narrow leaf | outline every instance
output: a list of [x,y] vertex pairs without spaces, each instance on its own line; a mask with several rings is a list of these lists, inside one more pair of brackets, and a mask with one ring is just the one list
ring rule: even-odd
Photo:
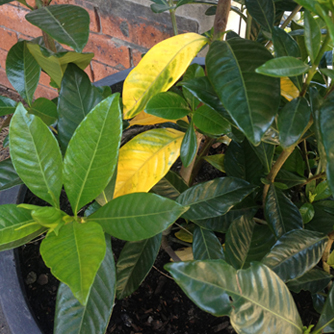
[[188,167],[195,158],[197,151],[198,147],[197,142],[197,138],[193,124],[193,122],[191,122],[183,138],[181,145],[180,152],[180,156],[182,163],[184,167]]
[[311,61],[312,65],[313,64],[320,50],[321,42],[321,31],[316,20],[313,17],[311,13],[307,10],[305,10],[304,13],[304,36],[306,48],[310,57]]

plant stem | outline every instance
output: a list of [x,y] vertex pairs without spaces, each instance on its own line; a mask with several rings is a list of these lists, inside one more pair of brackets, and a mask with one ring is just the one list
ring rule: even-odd
[[302,7],[302,6],[299,5],[295,7],[295,8],[284,22],[282,23],[281,28],[281,29],[285,29],[292,20],[297,13],[299,12]]
[[324,172],[313,176],[308,179],[302,184],[300,185],[303,186],[313,181],[314,180],[318,180],[316,179],[322,178],[326,176],[326,173]]
[[[171,9],[169,10],[172,24],[173,28],[173,31],[175,36],[178,35],[178,29],[177,25],[175,11],[176,11],[175,9]],[[168,0],[169,6],[173,6],[173,0],[169,0],[169,2]]]
[[246,32],[246,36],[245,36],[247,40],[250,40],[251,30],[252,22],[252,18],[248,11],[247,12],[247,19]]
[[171,257],[174,262],[181,262],[181,260],[174,251],[169,244],[166,236],[162,236],[162,243],[161,245],[165,252]]
[[219,0],[217,6],[217,8],[213,27],[214,29],[214,39],[218,39],[219,40],[222,33],[226,31],[226,28],[228,20],[230,10],[231,6],[231,1],[229,0]]
[[311,170],[309,160],[308,158],[307,143],[305,138],[303,141],[303,149],[305,157],[306,165],[307,166],[308,178],[311,174]]
[[322,259],[322,263],[324,271],[325,271],[330,274],[331,267],[330,269],[330,267],[327,263],[334,240],[334,231],[328,235],[329,239],[323,254]]

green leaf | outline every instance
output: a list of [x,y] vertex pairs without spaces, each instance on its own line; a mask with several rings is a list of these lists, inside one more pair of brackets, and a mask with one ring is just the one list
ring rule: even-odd
[[286,148],[295,144],[296,144],[302,135],[306,127],[310,120],[311,113],[311,109],[307,101],[304,97],[299,97],[287,103],[284,107],[280,112],[278,118],[278,123],[279,137],[280,143],[283,148]]
[[243,180],[231,177],[223,177],[195,185],[184,192],[177,198],[177,202],[185,206],[190,206],[190,209],[182,216],[185,218],[193,221],[210,218],[217,217],[226,213],[235,205],[240,202],[246,197],[254,191],[256,187]]
[[315,268],[313,268],[300,277],[287,282],[287,286],[292,292],[298,293],[302,290],[311,292],[312,295],[323,290],[327,287],[333,276],[329,274],[322,270]]
[[272,0],[245,0],[245,3],[248,11],[252,17],[253,18],[258,22],[265,31],[271,32],[274,25],[275,16],[275,12],[274,3]]
[[188,189],[188,187],[181,177],[173,171],[170,171],[150,190],[156,194],[174,200],[183,192]]
[[59,206],[59,199],[62,186],[62,157],[57,141],[47,126],[37,117],[33,115],[29,115],[20,102],[10,123],[10,149],[12,162],[19,176],[22,180],[35,195],[57,207]]
[[323,309],[316,327],[315,330],[321,330],[322,333],[332,333],[334,330],[334,286],[333,284],[329,292]]
[[39,225],[35,224],[31,216],[30,211],[22,208],[18,208],[15,204],[5,204],[0,206],[0,251],[11,249],[21,246],[35,238],[46,230]]
[[225,241],[225,246],[226,262],[227,262],[237,269],[245,269],[249,267],[251,262],[259,261],[268,253],[275,242],[274,236],[268,226],[256,224],[250,216],[244,215],[233,221],[228,230]]
[[316,186],[315,192],[316,196],[315,195],[314,201],[318,201],[321,200],[326,199],[332,195],[332,193],[329,187],[329,184],[327,180],[326,180],[324,181],[323,181]]
[[290,77],[297,76],[309,71],[310,67],[302,61],[296,58],[289,56],[284,57],[275,58],[268,61],[264,64],[256,69],[256,72],[267,76],[274,77],[286,77],[286,76]]
[[58,289],[54,330],[54,334],[82,334],[105,333],[113,309],[115,294],[116,270],[110,241],[110,237],[106,237],[106,254],[98,270],[88,297],[86,306],[81,305],[79,301],[74,297],[69,287],[65,284],[61,282]]
[[58,120],[57,107],[53,102],[45,98],[42,97],[37,99],[32,103],[31,108],[27,108],[30,115],[31,114],[38,116],[45,124],[49,126],[53,124]]
[[101,206],[105,205],[107,203],[112,200],[114,196],[114,192],[116,183],[117,173],[117,165],[110,181],[103,191],[95,198],[96,202]]
[[7,77],[11,84],[28,104],[31,105],[35,91],[37,87],[39,81],[41,69],[36,61],[29,51],[27,45],[27,41],[22,41],[17,43],[9,50],[6,61],[6,71]]
[[224,173],[225,173],[224,165],[224,161],[225,155],[223,154],[215,154],[217,155],[212,155],[204,157],[203,159],[209,163],[214,167],[220,171]]
[[313,205],[310,203],[304,203],[299,209],[300,212],[303,220],[303,223],[306,224],[310,222],[313,218],[315,213]]
[[291,172],[296,173],[303,177],[304,177],[304,173],[305,165],[302,154],[300,149],[297,145],[296,147],[292,153],[283,165],[283,169],[288,171]]
[[293,173],[283,169],[281,169],[277,175],[278,176],[274,179],[278,182],[280,182],[286,185],[290,188],[291,188],[297,185],[305,183],[306,179],[306,178],[299,176]]
[[199,227],[196,227],[193,233],[193,242],[192,246],[193,254],[195,260],[203,260],[210,259],[208,260],[219,259],[225,259],[223,248],[221,243],[217,237],[213,232],[206,229],[203,229]]
[[311,13],[307,10],[305,10],[304,13],[304,36],[306,48],[310,57],[312,65],[313,64],[314,64],[316,58],[320,50],[321,42],[321,31],[319,26],[317,22],[313,17]]
[[302,276],[319,262],[323,254],[328,238],[327,236],[317,232],[299,229],[291,231],[282,236],[271,249],[269,253],[260,261],[270,268],[285,282]]
[[77,65],[80,69],[84,70],[89,64],[94,55],[93,53],[79,53],[70,51],[66,51],[54,53],[43,47],[37,44],[32,43],[28,43],[28,48],[31,53],[36,60],[40,67],[48,74],[58,87],[60,87],[63,76],[66,69],[69,63],[73,63]]
[[151,269],[153,265],[161,245],[162,234],[161,233],[149,239],[132,242],[127,242],[123,248],[117,262],[117,283],[116,287],[117,299],[122,299],[130,295],[139,287]]
[[254,71],[255,69],[273,58],[268,50],[258,43],[239,38],[235,38],[227,41],[216,41],[212,43],[206,58],[206,66],[209,79],[223,104],[234,121],[252,144],[256,145],[260,143],[262,137],[271,124],[276,114],[280,99],[280,95],[279,80],[268,77],[264,77]]
[[62,150],[65,151],[70,140],[76,128],[90,111],[104,98],[102,92],[96,87],[92,85],[88,76],[84,71],[73,64],[69,64],[64,74],[61,86],[58,102],[58,109],[59,121],[58,123],[59,139]]
[[257,146],[250,145],[250,146],[253,150],[265,168],[265,172],[268,173],[270,172],[275,149],[275,147],[276,146],[262,142]]
[[234,328],[239,333],[266,333],[269,328],[274,328],[276,333],[303,334],[302,323],[292,297],[287,288],[277,275],[264,265],[257,263],[245,270],[236,270],[222,260],[207,260],[205,261],[196,261],[172,263],[165,265],[165,269],[169,271],[179,285],[192,301],[203,310],[217,316],[229,315]]
[[60,43],[70,46],[77,52],[81,52],[88,40],[89,32],[89,26],[90,20],[88,12],[85,9],[78,6],[70,5],[54,5],[52,6],[42,7],[31,12],[26,15],[26,19],[27,21],[43,30]]
[[118,151],[120,144],[122,129],[122,125],[121,112],[119,102],[119,93],[108,97],[97,105],[84,119],[74,133],[68,145],[64,159],[64,186],[74,213],[76,214],[80,208],[94,199],[101,193],[108,184],[114,172],[117,163]]
[[194,111],[193,118],[194,124],[202,131],[209,134],[214,135],[221,135],[226,133],[231,132],[231,126],[229,122],[224,118],[222,114],[217,111],[206,105],[203,105]]
[[9,158],[0,162],[0,191],[11,188],[15,186],[23,183],[19,176],[14,168],[14,167],[10,158]]
[[99,223],[103,228],[106,233],[123,240],[132,241],[137,241],[150,238],[163,231],[169,226],[181,215],[187,210],[187,207],[182,206],[172,200],[149,193],[134,193],[115,198],[105,205],[88,218],[90,220]]
[[321,232],[326,234],[330,233],[333,229],[334,213],[334,201],[330,200],[326,200],[324,201],[314,202],[313,205],[315,212],[313,219],[306,225],[307,229],[308,229]]
[[144,110],[147,113],[152,115],[170,120],[174,120],[182,118],[190,113],[190,108],[189,110],[188,103],[182,97],[175,93],[171,92],[162,92],[152,97],[147,104]]
[[296,229],[301,229],[303,225],[302,217],[298,209],[292,201],[279,189],[275,188],[275,186],[271,185],[268,192],[266,199],[265,206],[265,215],[269,225],[276,237],[279,238],[283,235],[289,231]]
[[82,224],[75,221],[65,225],[60,229],[58,237],[53,233],[49,233],[46,238],[42,241],[40,248],[41,254],[45,263],[51,270],[52,274],[62,282],[69,286],[73,294],[82,305],[87,305],[89,294],[98,269],[105,256],[106,250],[106,246],[104,234],[102,228],[97,224],[93,222],[89,222]]
[[196,155],[198,146],[197,145],[197,138],[193,124],[192,120],[182,141],[181,147],[180,150],[180,156],[182,163],[184,167],[188,167],[194,159]]
[[276,57],[278,58],[279,57],[290,56],[298,58],[301,56],[299,47],[296,41],[284,30],[278,27],[273,27],[272,34]]
[[0,116],[5,116],[5,115],[14,113],[17,104],[18,103],[8,97],[0,96]]

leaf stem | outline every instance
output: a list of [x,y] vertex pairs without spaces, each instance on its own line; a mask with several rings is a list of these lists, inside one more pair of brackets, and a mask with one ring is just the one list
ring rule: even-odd
[[[175,36],[178,35],[178,29],[176,20],[176,16],[175,13],[176,9],[171,9],[169,10],[172,24],[173,28],[173,31]],[[174,4],[173,5],[173,0],[170,0],[168,1],[170,6],[172,7]]]
[[162,236],[162,241],[161,245],[165,252],[171,257],[174,262],[181,262],[181,260],[174,251],[169,244],[166,236]]
[[299,5],[295,7],[295,8],[284,22],[282,23],[281,28],[281,29],[285,29],[292,20],[297,13],[299,12],[302,7],[302,6]]
[[324,172],[313,176],[309,178],[303,183],[300,185],[303,186],[313,181],[314,180],[318,180],[316,179],[322,178],[326,176],[326,173]]
[[250,40],[251,30],[252,22],[252,18],[248,11],[247,12],[247,19],[246,32],[246,36],[245,36],[247,40]]

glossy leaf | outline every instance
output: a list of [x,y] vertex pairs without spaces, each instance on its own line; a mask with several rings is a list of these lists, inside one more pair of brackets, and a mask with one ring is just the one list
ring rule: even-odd
[[330,233],[333,229],[334,209],[334,202],[331,200],[326,200],[324,201],[314,202],[313,205],[315,211],[313,219],[306,225],[307,228],[314,231],[318,231],[326,234]]
[[175,93],[171,92],[162,92],[152,97],[147,104],[145,108],[145,112],[152,115],[170,120],[174,120],[183,118],[191,112],[186,101],[179,95]]
[[271,32],[274,24],[275,16],[275,11],[274,4],[273,0],[245,0],[245,3],[248,11],[252,17],[253,18],[260,24],[263,29],[269,32]]
[[120,144],[122,129],[121,111],[119,104],[119,94],[115,94],[110,96],[98,104],[86,117],[81,123],[74,133],[68,145],[64,159],[64,185],[66,192],[74,213],[77,213],[80,208],[94,199],[101,193],[108,184],[114,172],[117,163],[118,149]]
[[66,4],[68,5],[57,5],[42,7],[31,12],[26,15],[26,19],[27,21],[43,30],[60,43],[70,46],[77,52],[81,52],[88,40],[89,32],[89,23],[90,21],[88,12],[83,8],[76,6]]
[[29,114],[32,114],[39,117],[45,124],[49,126],[53,124],[57,121],[58,117],[57,112],[57,106],[51,101],[45,98],[42,97],[37,99],[32,103],[31,108],[28,109]]
[[84,71],[73,64],[69,64],[64,74],[59,95],[57,109],[59,117],[58,128],[60,145],[64,153],[76,128],[86,116],[97,104],[103,100],[103,93],[96,87],[92,85],[88,76]]
[[[172,123],[176,123],[176,121],[174,120],[169,120],[169,121],[164,118],[154,116],[154,115],[147,114],[145,111],[142,111],[132,119],[129,122],[130,127],[136,125],[154,125],[168,122]],[[187,122],[189,120],[185,117],[182,119]]]
[[310,67],[302,61],[296,58],[289,56],[284,57],[275,58],[268,61],[263,65],[257,68],[256,72],[267,76],[276,77],[284,77],[288,76],[291,77],[300,75],[308,71]]
[[299,209],[300,212],[302,216],[303,222],[305,224],[309,223],[313,218],[315,213],[313,205],[310,203],[304,203]]
[[262,260],[263,263],[270,268],[285,282],[302,276],[317,264],[321,258],[327,242],[329,238],[321,233],[300,229],[302,230],[295,230],[288,232],[279,239],[269,252]]
[[6,73],[8,79],[12,85],[28,104],[31,105],[34,95],[36,89],[39,81],[41,69],[36,61],[29,51],[27,45],[27,41],[20,41],[13,46],[8,53],[6,61]]
[[0,162],[0,191],[11,188],[15,186],[23,183],[19,176],[18,175],[14,167],[10,158],[8,158]]
[[19,176],[22,180],[35,195],[53,205],[58,206],[60,194],[62,186],[62,156],[57,141],[51,132],[41,119],[33,115],[29,115],[20,102],[10,123],[10,149],[12,162]]
[[280,112],[278,118],[278,123],[279,137],[280,143],[283,148],[286,148],[292,145],[296,144],[302,135],[307,125],[310,120],[311,113],[311,109],[307,101],[304,97],[301,97],[288,102]]
[[116,168],[110,181],[108,184],[100,194],[95,199],[97,203],[101,206],[103,206],[114,198],[114,191],[116,182],[117,172],[117,168]]
[[37,224],[33,224],[33,220],[31,216],[30,211],[22,208],[18,208],[15,204],[5,204],[0,206],[0,251],[11,249],[21,246],[37,237],[39,235],[43,233],[46,229]]
[[225,134],[231,132],[231,126],[229,122],[222,116],[222,114],[213,109],[206,105],[204,105],[195,110],[193,117],[193,121],[197,128],[206,133],[214,135],[220,135]]
[[195,185],[184,192],[177,198],[177,202],[185,206],[190,206],[190,209],[182,216],[185,218],[193,221],[210,218],[217,217],[226,213],[235,205],[240,202],[246,197],[254,191],[256,187],[243,180],[231,177],[223,177]]
[[324,307],[321,313],[320,318],[315,329],[316,330],[321,330],[322,333],[332,333],[334,330],[334,286],[333,284],[329,291]]
[[290,188],[294,187],[294,186],[305,183],[306,179],[307,178],[305,178],[283,169],[281,169],[277,175],[277,176],[275,179],[275,181],[282,183],[286,185]]
[[0,96],[0,116],[5,116],[5,115],[14,113],[17,103],[13,100],[9,98],[4,96]]
[[[205,311],[217,316],[229,315],[232,325],[237,332],[246,334],[257,333],[267,333],[268,328],[275,328],[275,332],[297,334],[303,333],[301,320],[291,295],[285,285],[276,274],[264,265],[257,263],[245,270],[236,270],[222,260],[206,260],[174,263],[170,263],[165,266],[190,299],[199,307]],[[266,289],[262,290],[265,285]]]
[[251,262],[259,261],[268,253],[275,242],[274,236],[268,226],[256,224],[251,217],[245,215],[233,221],[227,232],[225,242],[225,246],[226,262],[227,262],[237,269],[245,269],[249,267]]
[[156,193],[158,195],[174,200],[184,191],[188,189],[188,187],[181,177],[173,171],[169,171],[152,189],[152,192]]
[[117,283],[116,288],[117,298],[120,300],[130,295],[139,287],[151,269],[153,265],[159,250],[160,249],[162,234],[157,234],[157,235],[149,239],[133,242],[127,242],[123,248],[117,262]]
[[61,81],[65,71],[69,63],[73,63],[83,70],[88,66],[90,62],[94,55],[93,53],[81,53],[66,51],[55,53],[50,51],[44,47],[37,44],[32,43],[28,43],[27,45],[30,52],[36,60],[39,65],[51,78],[55,82],[58,87],[61,87]]
[[333,277],[333,276],[320,269],[313,268],[300,277],[289,281],[287,283],[288,288],[293,292],[298,293],[302,290],[311,292],[311,294],[314,294],[325,289]]
[[61,283],[58,289],[54,330],[54,334],[78,334],[105,333],[113,309],[115,294],[116,270],[110,241],[110,237],[106,237],[106,254],[98,270],[88,297],[86,306],[81,305],[79,301],[75,298],[67,284]]
[[89,220],[99,223],[103,228],[105,232],[113,236],[126,241],[137,241],[150,238],[163,231],[169,226],[181,215],[185,212],[188,208],[177,203],[169,199],[161,197],[157,195],[149,193],[135,193],[119,197],[111,201],[102,207],[89,217]]
[[314,201],[318,201],[320,200],[327,199],[330,195],[331,197],[332,193],[329,187],[328,181],[327,180],[320,182],[316,187],[315,191],[316,197],[315,195]]
[[197,138],[193,124],[193,122],[191,122],[183,138],[181,145],[180,152],[180,156],[182,163],[184,167],[188,167],[194,159],[195,159],[198,147],[197,142]]
[[215,154],[217,155],[212,155],[204,157],[203,159],[209,163],[214,167],[220,171],[224,173],[225,173],[224,165],[224,161],[225,155],[223,154]]
[[[275,116],[279,103],[279,80],[261,76],[254,70],[272,58],[271,53],[258,43],[237,38],[226,41],[216,41],[211,44],[210,49],[206,58],[206,66],[209,79],[220,99],[234,121],[254,146],[260,143],[262,137],[271,124]],[[243,56],[247,53],[247,57]]]
[[193,254],[195,260],[202,260],[225,259],[223,248],[221,243],[215,234],[211,231],[197,227],[196,227],[193,233],[193,242],[192,246]]
[[275,51],[276,57],[290,56],[298,58],[301,56],[300,53],[299,47],[296,41],[284,30],[278,27],[274,27],[272,31],[273,44],[274,44]]
[[63,226],[59,231],[58,237],[53,233],[49,233],[46,238],[42,241],[40,248],[41,254],[45,263],[51,270],[52,274],[62,282],[69,286],[73,294],[82,305],[86,305],[88,301],[90,291],[98,269],[105,256],[106,250],[106,246],[104,234],[102,229],[97,223],[89,222],[82,224],[75,221]]
[[271,228],[276,237],[279,238],[283,235],[289,231],[296,229],[300,229],[303,227],[303,223],[301,215],[298,209],[292,201],[279,189],[275,188],[275,186],[271,185],[268,192],[266,199],[265,206],[265,215],[270,228]]
[[208,42],[207,38],[194,33],[187,33],[172,37],[161,42],[156,45],[147,52],[135,69],[131,71],[124,82],[123,89],[124,119],[132,118],[145,108],[146,104],[151,97],[158,93],[167,91],[182,75],[189,65],[192,60],[203,46]]
[[118,171],[114,197],[136,192],[147,192],[166,174],[179,155],[181,143],[185,133],[169,128],[167,129],[154,129],[140,134],[122,146],[119,152],[118,167]]
[[275,149],[275,146],[262,142],[257,146],[250,145],[250,146],[261,162],[265,169],[265,172],[268,173],[270,172]]
[[305,10],[304,13],[304,36],[306,48],[310,57],[312,64],[313,64],[320,50],[321,42],[321,31],[319,26],[317,22],[309,11]]

